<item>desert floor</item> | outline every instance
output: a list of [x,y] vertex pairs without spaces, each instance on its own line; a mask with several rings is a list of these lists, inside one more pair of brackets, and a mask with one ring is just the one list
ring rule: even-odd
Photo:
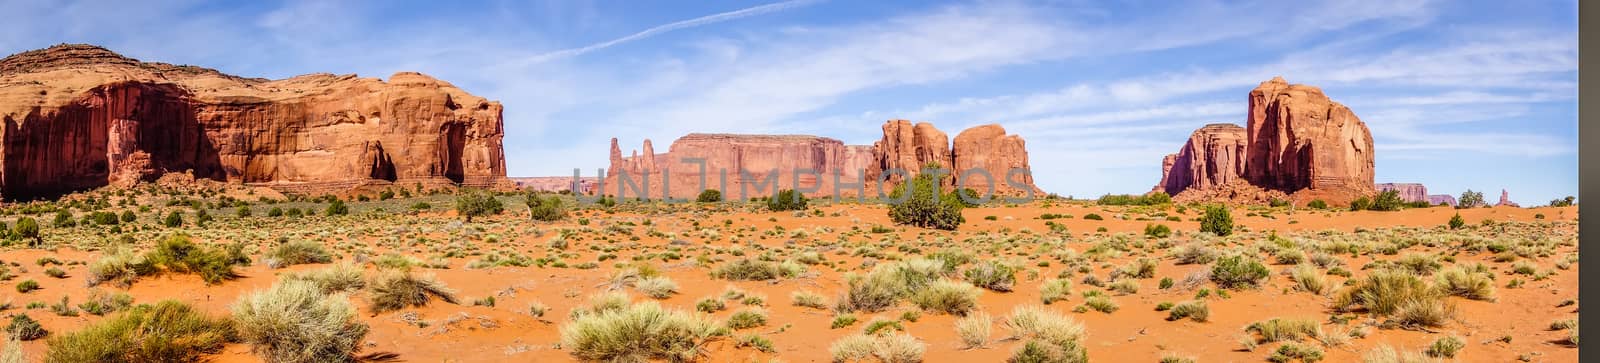
[[[765,325],[736,331],[706,344],[703,361],[750,361],[827,362],[833,341],[861,332],[875,319],[892,320],[925,345],[926,362],[997,362],[1010,357],[1023,341],[1010,338],[1000,321],[1018,305],[1041,305],[1085,326],[1083,343],[1090,361],[1155,362],[1172,355],[1204,362],[1265,362],[1281,342],[1245,344],[1258,339],[1245,327],[1270,318],[1303,318],[1319,322],[1326,333],[1346,338],[1301,341],[1325,351],[1324,362],[1357,361],[1380,344],[1418,353],[1440,338],[1454,335],[1467,343],[1455,356],[1460,361],[1578,361],[1568,331],[1551,329],[1552,322],[1578,317],[1577,208],[1426,208],[1387,212],[1359,212],[1257,207],[1232,209],[1235,233],[1225,237],[1199,233],[1200,207],[1097,206],[1093,201],[1046,200],[1023,205],[968,208],[959,230],[945,231],[893,225],[882,205],[815,201],[807,212],[766,212],[759,203],[678,204],[628,203],[607,209],[579,208],[559,222],[532,222],[519,196],[503,196],[506,212],[465,223],[450,208],[452,198],[444,195],[353,203],[345,216],[267,217],[268,207],[322,209],[314,202],[252,204],[253,217],[236,217],[232,206],[210,210],[215,219],[205,226],[163,227],[158,224],[167,211],[192,209],[155,203],[124,228],[143,250],[171,233],[188,233],[201,243],[245,242],[255,263],[238,269],[240,277],[212,286],[194,275],[170,274],[142,278],[126,289],[102,285],[93,288],[126,291],[140,304],[174,298],[221,316],[240,295],[272,286],[281,273],[323,269],[332,264],[303,264],[271,269],[262,255],[283,241],[306,240],[324,244],[337,259],[376,272],[375,258],[391,253],[424,262],[413,271],[432,275],[457,293],[458,305],[436,300],[424,307],[373,314],[361,292],[349,295],[371,329],[362,352],[395,352],[403,362],[575,361],[559,342],[570,312],[605,291],[626,292],[634,302],[654,300],[666,307],[694,313],[697,301],[736,289],[764,301],[728,300],[726,309],[710,314],[719,320],[749,308],[767,312]],[[977,309],[994,317],[993,333],[982,347],[968,348],[958,339],[954,316],[924,311],[907,302],[877,313],[856,312],[857,323],[833,329],[834,310],[794,306],[790,294],[803,290],[822,294],[831,303],[846,293],[847,275],[863,274],[880,265],[941,251],[969,254],[977,261],[999,261],[1017,267],[1011,292],[982,290]],[[1361,310],[1340,312],[1331,303],[1349,277],[1326,275],[1331,288],[1319,293],[1303,291],[1287,272],[1295,266],[1276,257],[1294,248],[1362,278],[1382,262],[1419,254],[1443,267],[1483,263],[1495,281],[1492,301],[1446,297],[1456,310],[1449,322],[1433,327],[1397,326]],[[106,317],[83,314],[64,316],[25,306],[84,300],[89,293],[87,264],[99,259],[119,236],[100,226],[45,228],[45,249],[8,246],[0,254],[13,274],[0,298],[11,303],[0,315],[28,314],[53,334],[76,330]],[[1219,291],[1202,277],[1211,264],[1179,264],[1175,250],[1187,245],[1255,257],[1272,271],[1260,286],[1209,294],[1207,321],[1170,320],[1157,304],[1195,300],[1199,290]],[[790,261],[810,252],[822,260],[804,264],[800,276],[761,281],[731,281],[712,277],[712,268],[743,259]],[[677,293],[655,300],[638,292],[623,271],[644,264],[677,283]],[[1086,275],[1111,284],[1113,272],[1141,258],[1157,260],[1153,278],[1120,277],[1137,285],[1137,292],[1116,292],[1084,282]],[[1067,300],[1042,305],[1040,284],[1057,276],[1072,281]],[[1105,290],[1119,308],[1111,312],[1076,311],[1089,290]],[[212,356],[219,362],[260,362],[247,345],[234,343]],[[772,341],[773,352],[737,346],[733,338],[756,333]],[[47,277],[37,259],[58,258],[66,277]],[[47,338],[22,343],[32,360],[45,356]],[[1175,233],[1163,238],[1145,236],[1146,225],[1167,224]],[[20,294],[8,285],[37,280],[43,289]],[[1444,226],[1458,211],[1467,224],[1455,231]],[[432,203],[430,210],[408,211],[417,200]],[[549,306],[541,318],[529,313],[533,305]],[[471,304],[493,295],[493,307]],[[1160,289],[1163,278],[1179,282]]]

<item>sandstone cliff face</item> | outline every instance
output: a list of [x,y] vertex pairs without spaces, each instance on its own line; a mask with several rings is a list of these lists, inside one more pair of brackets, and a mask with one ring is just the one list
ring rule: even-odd
[[1292,192],[1296,199],[1323,199],[1331,203],[1345,203],[1359,196],[1372,194],[1374,173],[1373,141],[1366,125],[1346,106],[1330,100],[1318,87],[1288,83],[1280,76],[1261,84],[1250,93],[1247,126],[1248,148],[1244,174],[1247,181],[1264,188]]
[[[976,173],[956,176],[965,178],[964,185],[982,194],[992,187],[1000,194],[1017,195],[1028,191],[1010,186],[1007,182],[1008,174],[1013,170],[1024,170],[1031,171],[1025,146],[1025,142],[1019,135],[1007,135],[1005,129],[998,125],[992,124],[969,128],[958,134],[955,140],[951,160],[954,173],[961,174],[971,170],[984,170],[992,179],[985,178]],[[1032,174],[1018,174],[1014,179],[1029,186],[1033,185]],[[950,182],[957,182],[956,178],[949,178]],[[1038,188],[1032,188],[1036,193]]]
[[1176,196],[1188,188],[1211,189],[1242,179],[1246,141],[1244,128],[1231,124],[1211,124],[1196,130],[1178,153],[1169,155],[1163,159],[1163,177],[1155,189]]
[[[925,165],[936,164],[944,168],[950,168],[950,147],[947,135],[926,122],[913,125],[909,120],[890,120],[882,126],[883,138],[873,145],[875,158],[878,162],[875,168],[867,173],[871,180],[882,180],[884,171],[889,170],[902,170],[914,177]],[[904,181],[899,174],[890,174],[887,178],[887,182],[896,184]]]
[[203,68],[139,62],[92,45],[65,45],[22,53],[0,60],[0,117],[5,123],[0,135],[0,194],[12,199],[45,196],[105,185],[151,181],[165,173],[192,171],[196,177],[269,186],[288,191],[316,193],[345,191],[356,186],[385,183],[489,186],[504,183],[501,105],[469,94],[449,84],[418,73],[401,72],[386,81],[349,75],[313,74],[278,80],[242,78]]
[[[1397,192],[1401,200],[1408,202],[1415,202],[1428,201],[1427,189],[1424,185],[1417,183],[1381,183],[1375,185],[1377,192],[1383,192],[1393,190]],[[1431,205],[1437,203],[1429,203]]]
[[[1289,83],[1279,77],[1262,83],[1250,92],[1247,125],[1244,129],[1234,125],[1218,124],[1208,125],[1196,131],[1180,151],[1163,159],[1163,176],[1154,189],[1172,194],[1179,200],[1205,200],[1225,193],[1232,200],[1249,200],[1253,198],[1278,198],[1278,194],[1257,192],[1251,188],[1282,193],[1298,204],[1320,199],[1332,204],[1345,204],[1356,198],[1375,193],[1373,144],[1369,129],[1347,107],[1331,100],[1316,87]],[[1268,199],[1256,199],[1252,202],[1264,202]]]
[[[882,187],[884,194],[903,181],[897,174],[885,173],[888,169],[901,169],[914,178],[926,164],[937,164],[945,168],[980,167],[995,177],[996,193],[1016,196],[1027,191],[1005,185],[1005,172],[1011,168],[1028,168],[1024,142],[1018,135],[1006,135],[1004,129],[996,125],[974,127],[958,135],[953,152],[947,135],[927,123],[914,124],[904,120],[890,120],[883,127],[884,137],[873,145],[846,145],[837,139],[803,135],[690,134],[673,142],[668,152],[655,155],[650,149],[650,140],[645,140],[645,153],[624,158],[616,139],[611,142],[611,163],[603,183],[604,194],[637,198],[647,182],[649,197],[693,198],[704,189],[721,189],[725,198],[744,198],[770,195],[776,182],[778,189],[815,190],[805,194],[816,197],[838,194],[846,197],[878,195],[880,177],[889,179]],[[980,176],[967,186],[983,193],[988,186]],[[1042,194],[1029,177],[1016,177],[1037,194]],[[704,175],[697,164],[683,160],[696,158],[705,160]],[[954,178],[949,178],[947,186],[955,186]]]
[[1428,195],[1427,200],[1430,205],[1434,205],[1445,204],[1453,207],[1456,206],[1457,202],[1456,198],[1454,196],[1446,194],[1437,194],[1433,195]]

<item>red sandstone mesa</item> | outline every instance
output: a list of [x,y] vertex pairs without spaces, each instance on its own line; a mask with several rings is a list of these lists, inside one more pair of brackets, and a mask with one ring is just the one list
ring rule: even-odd
[[[947,135],[928,123],[913,124],[905,120],[890,120],[883,125],[884,137],[873,145],[847,145],[836,139],[805,135],[767,135],[691,134],[675,140],[667,153],[652,153],[650,140],[644,140],[645,153],[624,157],[616,139],[611,140],[611,163],[604,182],[605,194],[617,195],[619,187],[626,198],[638,197],[648,183],[649,197],[692,198],[702,191],[701,167],[684,159],[705,159],[704,189],[720,189],[726,198],[744,198],[770,195],[775,182],[778,189],[817,189],[806,194],[812,196],[833,196],[836,188],[841,196],[852,197],[863,191],[868,197],[878,195],[877,179],[888,178],[884,193],[903,180],[896,174],[885,172],[891,169],[902,169],[910,176],[916,176],[924,165],[936,164],[944,168],[980,168],[993,176],[996,193],[1004,195],[1020,195],[1030,191],[1042,194],[1029,176],[1018,175],[1012,179],[1027,185],[1026,189],[1013,188],[1005,182],[1009,168],[1029,168],[1024,141],[1018,135],[1008,135],[998,124],[973,127],[958,135],[953,150]],[[973,174],[968,187],[983,193],[990,184],[983,178]],[[947,178],[947,186],[955,186],[955,178]],[[664,171],[671,176],[664,182],[661,176]],[[619,179],[624,172],[627,176],[626,183]]]
[[394,73],[387,81],[350,75],[312,74],[277,80],[239,77],[204,68],[137,61],[94,45],[61,45],[0,58],[0,117],[5,122],[0,141],[0,193],[9,198],[43,196],[112,184],[123,185],[152,180],[165,173],[192,171],[196,177],[269,186],[282,190],[313,193],[338,192],[361,186],[399,184],[493,186],[506,184],[502,137],[502,106],[425,75],[409,72]]
[[[1262,198],[1277,198],[1278,191],[1299,204],[1319,199],[1336,204],[1345,204],[1357,197],[1374,194],[1374,162],[1372,138],[1366,125],[1347,107],[1331,100],[1317,87],[1297,84],[1291,85],[1279,76],[1250,91],[1247,125],[1242,130],[1211,124],[1197,131],[1179,153],[1167,156],[1163,161],[1163,177],[1154,189],[1166,191],[1181,200],[1200,200],[1223,199],[1263,202]],[[1242,152],[1225,152],[1238,145],[1235,134],[1241,131],[1244,137]],[[1270,191],[1261,194],[1251,189]]]
[[[1375,185],[1377,191],[1382,192],[1392,190],[1396,191],[1401,200],[1408,202],[1422,202],[1429,201],[1429,196],[1427,192],[1427,188],[1423,185],[1418,183],[1381,183]],[[1430,203],[1431,206],[1438,203]]]

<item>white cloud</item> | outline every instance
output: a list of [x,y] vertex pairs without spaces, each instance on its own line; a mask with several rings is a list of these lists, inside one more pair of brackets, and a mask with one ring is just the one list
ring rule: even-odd
[[657,26],[622,37],[581,47],[557,50],[539,54],[519,60],[517,64],[525,66],[553,60],[578,56],[591,52],[630,42],[642,40],[663,33],[749,17],[784,11],[817,3],[822,0],[792,0],[725,12]]

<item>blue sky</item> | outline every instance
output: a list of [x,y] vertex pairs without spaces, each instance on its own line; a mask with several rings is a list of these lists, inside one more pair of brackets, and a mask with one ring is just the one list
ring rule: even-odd
[[952,135],[969,126],[997,122],[1026,139],[1036,180],[1047,191],[1078,197],[1145,192],[1158,180],[1161,156],[1177,151],[1192,130],[1212,122],[1244,123],[1248,90],[1274,76],[1317,86],[1355,111],[1374,133],[1377,182],[1423,182],[1436,194],[1480,189],[1493,201],[1502,187],[1525,206],[1577,193],[1577,21],[1575,1],[1332,1],[1328,2],[1092,1],[1011,2],[833,1],[748,2],[742,1],[374,1],[148,2],[8,0],[0,3],[0,53],[8,54],[64,42],[95,43],[142,60],[209,66],[236,75],[276,78],[319,72],[381,77],[405,70],[425,72],[505,104],[507,162],[512,176],[570,175],[572,167],[605,167],[609,138],[619,137],[626,152],[650,137],[663,152],[673,139],[689,132],[782,133],[818,134],[864,145],[878,139],[882,122],[894,117],[931,122]]

